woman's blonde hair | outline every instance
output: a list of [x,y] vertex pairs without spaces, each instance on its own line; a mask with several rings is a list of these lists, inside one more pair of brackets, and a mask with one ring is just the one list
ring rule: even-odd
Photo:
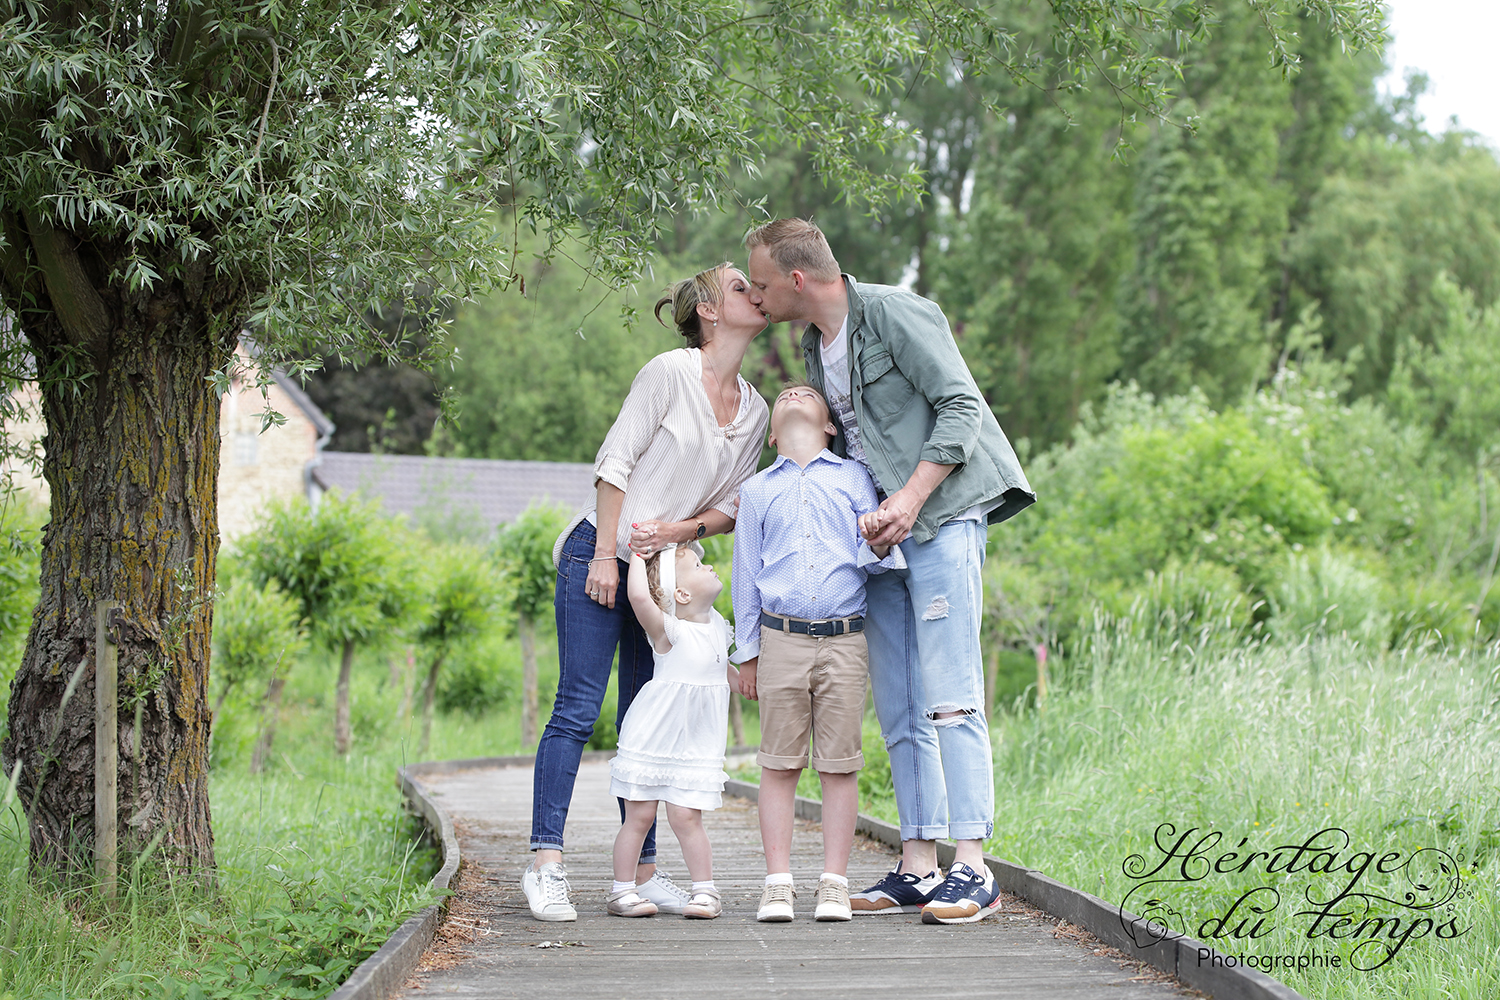
[[670,304],[673,322],[679,334],[685,338],[687,348],[702,348],[704,341],[701,319],[697,310],[698,304],[707,303],[717,306],[722,304],[723,296],[721,277],[725,269],[732,267],[732,263],[726,261],[673,284],[666,295],[656,302],[654,313],[660,323],[662,306]]
[[663,589],[660,578],[660,559],[664,551],[674,551],[679,559],[685,554],[693,550],[688,545],[678,545],[675,549],[658,551],[644,560],[646,568],[648,591],[654,603],[666,613],[669,609],[668,601],[672,599]]

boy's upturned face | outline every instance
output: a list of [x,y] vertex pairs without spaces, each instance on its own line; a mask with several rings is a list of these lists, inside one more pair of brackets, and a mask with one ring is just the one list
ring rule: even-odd
[[819,428],[830,441],[836,432],[832,424],[830,411],[822,395],[810,387],[802,386],[793,386],[782,391],[775,400],[770,422],[770,443],[774,448],[792,423]]

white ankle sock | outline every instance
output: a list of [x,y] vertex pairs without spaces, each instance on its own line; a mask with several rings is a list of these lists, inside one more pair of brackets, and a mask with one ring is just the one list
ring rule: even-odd
[[774,885],[778,884],[793,885],[794,883],[791,873],[775,873],[766,876],[765,881],[765,885]]
[[829,880],[836,882],[846,888],[849,886],[849,879],[845,876],[828,872],[824,872],[820,877],[820,881]]
[[617,880],[612,882],[612,886],[611,893],[613,893],[630,890],[636,890],[638,887],[635,881],[622,882]]

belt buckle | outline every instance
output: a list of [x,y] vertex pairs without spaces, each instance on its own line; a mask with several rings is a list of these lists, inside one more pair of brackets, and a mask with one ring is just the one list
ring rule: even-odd
[[808,634],[820,637],[830,637],[840,634],[836,627],[840,623],[835,620],[819,620],[808,622]]

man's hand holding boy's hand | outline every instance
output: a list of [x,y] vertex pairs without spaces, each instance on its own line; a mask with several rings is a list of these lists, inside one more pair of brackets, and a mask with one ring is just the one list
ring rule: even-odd
[[739,664],[739,693],[748,700],[758,701],[758,693],[756,689],[758,657],[753,657]]
[[908,537],[925,499],[912,497],[904,487],[887,498],[876,511],[860,516],[860,532],[873,548],[876,544],[887,546],[900,543]]

